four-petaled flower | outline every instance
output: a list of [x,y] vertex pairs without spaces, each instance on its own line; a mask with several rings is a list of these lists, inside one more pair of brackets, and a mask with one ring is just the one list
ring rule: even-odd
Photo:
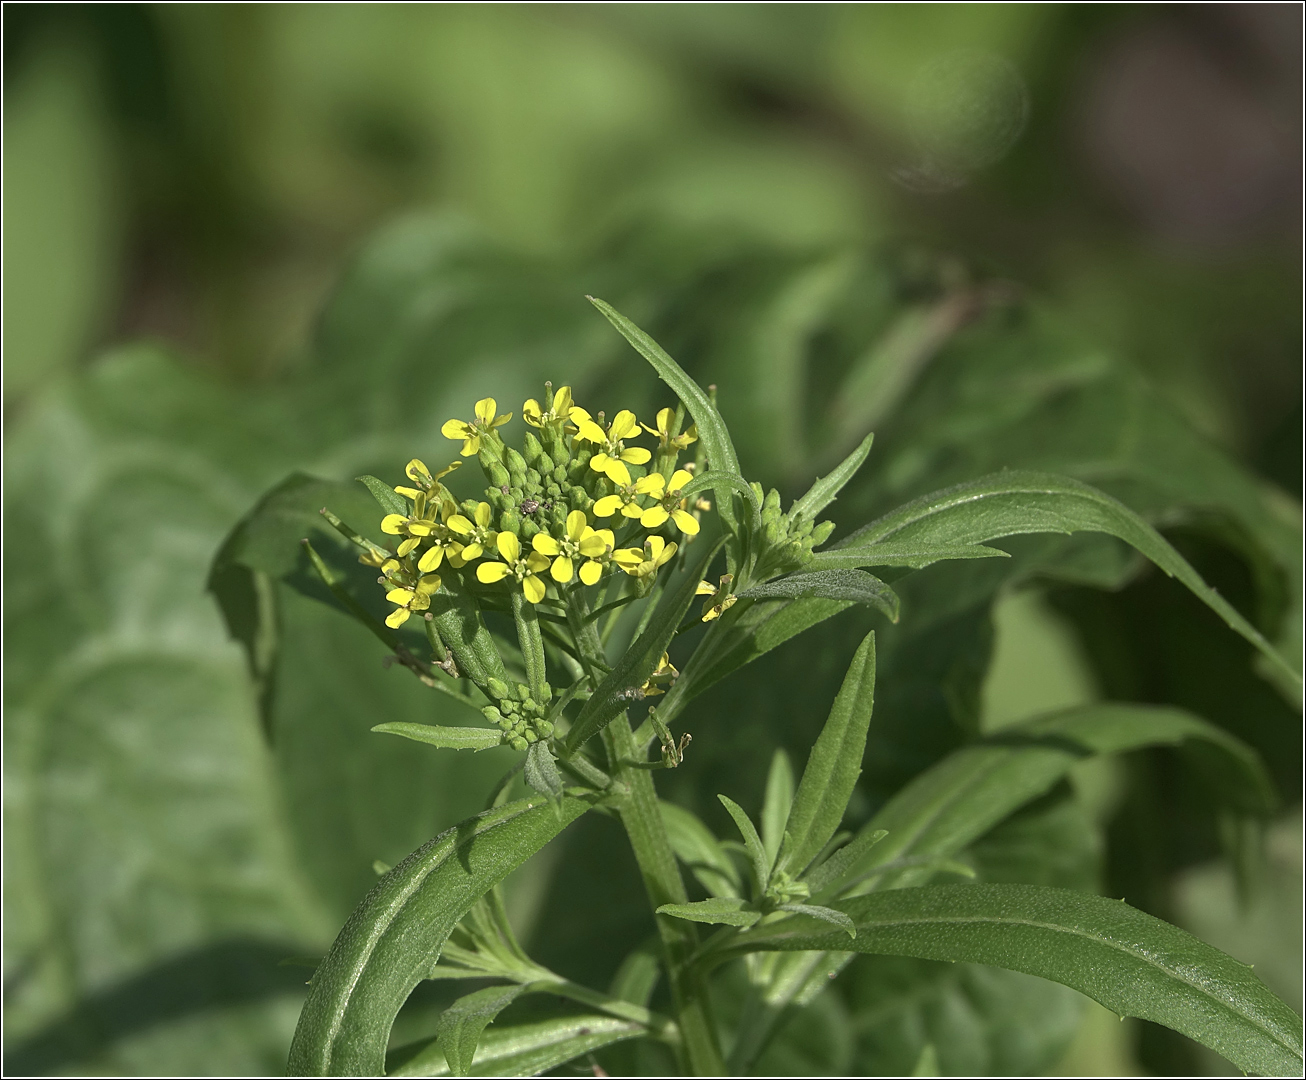
[[416,495],[412,512],[408,515],[394,514],[385,515],[381,523],[382,533],[406,537],[398,546],[397,553],[402,559],[419,547],[423,540],[436,534],[440,527],[429,512],[434,508],[428,506],[425,493],[418,491]]
[[523,557],[520,542],[516,534],[504,530],[496,534],[496,547],[504,562],[481,562],[477,568],[477,577],[480,582],[488,584],[500,581],[510,576],[521,583],[526,599],[534,604],[543,600],[546,592],[545,584],[538,574],[549,566],[549,558],[533,550]]
[[441,427],[442,434],[447,438],[454,440],[463,439],[463,445],[460,451],[461,456],[468,457],[478,453],[482,437],[492,433],[494,429],[507,423],[511,419],[512,413],[496,416],[497,404],[494,398],[485,398],[478,401],[475,406],[475,419],[469,423],[452,418]]
[[452,462],[448,467],[433,476],[425,464],[419,459],[413,458],[406,467],[404,472],[412,482],[417,485],[417,489],[398,485],[393,489],[398,493],[415,501],[419,495],[425,494],[434,501],[441,495],[448,499],[448,493],[439,482],[445,476],[454,471],[462,465],[461,461]]
[[531,542],[535,552],[553,558],[550,574],[556,582],[565,583],[571,581],[574,571],[574,560],[584,557],[587,561],[580,567],[579,576],[585,585],[594,585],[601,576],[603,565],[599,558],[612,548],[616,538],[610,530],[596,530],[589,526],[584,511],[574,510],[567,515],[564,538],[559,540],[546,533],[537,533]]
[[642,549],[630,548],[617,550],[613,554],[613,559],[623,571],[630,575],[641,579],[656,574],[657,570],[674,556],[678,548],[675,542],[668,543],[661,536],[651,536],[646,539]]
[[487,547],[494,547],[497,534],[489,528],[492,520],[492,508],[487,502],[480,502],[473,513],[474,521],[459,513],[451,514],[445,521],[446,527],[461,539],[450,546],[450,563],[460,567],[479,558]]
[[656,696],[665,693],[665,689],[671,685],[679,675],[678,670],[671,664],[668,653],[664,652],[655,670],[641,688],[644,697]]
[[684,432],[675,436],[670,435],[670,427],[674,418],[675,410],[668,408],[663,408],[657,414],[655,428],[644,424],[639,425],[646,431],[659,437],[662,452],[680,451],[697,441],[696,425],[692,425]]
[[734,575],[726,574],[721,576],[719,586],[714,586],[706,580],[700,582],[696,590],[696,595],[702,595],[710,597],[704,604],[701,621],[706,622],[714,620],[718,618],[737,601],[738,597],[729,593],[729,587]]
[[[542,412],[540,404],[536,399],[528,399],[523,406],[523,418],[527,424],[537,428],[549,423],[570,418],[570,413],[573,407],[573,401],[570,386],[564,386],[553,395],[551,409]],[[546,383],[546,389],[551,384]]]
[[653,473],[643,479],[648,482],[644,491],[659,503],[641,513],[640,524],[645,528],[658,528],[670,518],[682,533],[691,536],[696,535],[700,528],[698,520],[685,510],[686,499],[681,497],[681,490],[694,479],[688,471],[682,469],[675,471],[668,483],[659,473]]
[[578,427],[577,438],[600,447],[590,460],[591,469],[604,474],[615,483],[625,486],[631,483],[630,475],[623,462],[639,465],[646,464],[652,457],[650,450],[638,447],[625,448],[622,440],[639,435],[640,427],[633,412],[626,410],[618,412],[606,432],[583,408],[573,407],[570,411],[570,420]]
[[416,578],[398,560],[390,559],[383,564],[382,572],[387,583],[393,586],[386,594],[386,599],[399,606],[384,619],[390,628],[397,628],[407,621],[414,612],[426,610],[430,605],[430,597],[440,588],[441,580],[438,575],[424,574]]
[[639,478],[632,484],[624,467],[617,462],[617,466],[626,477],[626,482],[619,485],[619,492],[599,498],[594,506],[595,517],[610,517],[619,510],[623,516],[631,518],[640,518],[645,511],[638,504],[636,497],[652,493],[655,489],[660,490],[664,482],[659,473]]

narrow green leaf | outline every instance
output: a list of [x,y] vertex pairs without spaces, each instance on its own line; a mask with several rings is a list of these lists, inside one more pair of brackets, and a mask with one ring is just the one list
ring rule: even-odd
[[820,905],[792,903],[778,905],[776,909],[795,914],[806,915],[836,925],[854,939],[857,935],[856,927],[851,918],[844,912]]
[[707,567],[724,541],[719,539],[704,550],[675,593],[665,594],[648,625],[586,702],[567,737],[567,748],[573,751],[605,726],[634,700],[641,699],[640,689],[656,668],[694,599],[697,587]]
[[870,850],[888,835],[887,829],[865,829],[853,839],[803,876],[814,897],[833,893],[831,886],[850,879],[869,857]]
[[[1266,815],[1277,803],[1272,784],[1255,752],[1222,729],[1178,709],[1124,704],[1095,704],[1063,710],[1014,725],[956,751],[913,779],[877,813],[864,831],[888,830],[888,838],[859,862],[849,861],[855,841],[828,862],[840,861],[845,882],[870,869],[910,857],[955,855],[1021,806],[1050,790],[1075,763],[1097,754],[1128,751],[1146,746],[1196,743],[1217,762],[1227,797],[1239,811]],[[878,888],[920,884],[933,873],[928,866],[893,871],[878,880]],[[821,875],[821,889],[828,890],[833,883],[828,872]]]
[[539,796],[489,810],[466,820],[420,847],[380,880],[349,918],[315,975],[290,1049],[289,1075],[381,1075],[385,1064],[385,1050],[393,1019],[417,983],[425,978],[454,926],[488,890],[590,808],[588,801],[564,796],[560,814]]
[[794,503],[788,514],[790,521],[802,516],[812,520],[834,500],[839,492],[852,478],[861,467],[870,451],[874,437],[873,431],[826,477],[817,479],[807,493]]
[[872,631],[862,642],[852,660],[821,733],[814,745],[805,768],[785,827],[790,837],[782,867],[795,875],[801,874],[823,849],[838,829],[860,773],[869,725],[873,709],[876,672],[875,636]]
[[518,985],[489,987],[461,997],[443,1011],[437,1022],[437,1040],[453,1075],[464,1076],[469,1074],[481,1034],[507,1006],[528,989],[526,985]]
[[742,476],[735,451],[725,424],[711,399],[651,337],[605,302],[592,296],[587,298],[652,366],[685,405],[695,422],[699,437],[705,448],[709,464],[713,469],[722,470],[736,476]]
[[883,612],[895,623],[899,617],[899,598],[886,583],[866,572],[854,569],[836,569],[800,573],[753,587],[739,594],[740,599],[784,599],[817,598],[868,604]]
[[923,1047],[911,1074],[914,1077],[936,1077],[941,1075],[936,1048],[932,1043],[926,1043]]
[[428,725],[404,722],[390,722],[374,726],[370,730],[374,732],[394,734],[441,748],[482,750],[501,745],[502,733],[496,730],[483,728]]
[[993,558],[1008,558],[1010,554],[1000,549],[977,544],[903,545],[888,543],[880,545],[861,546],[817,552],[811,561],[803,568],[803,572],[868,566],[883,567],[905,567],[921,569],[940,561],[962,559]]
[[668,915],[694,922],[742,927],[751,926],[761,918],[760,913],[738,898],[718,897],[701,901],[683,904],[666,904],[656,909],[658,914]]
[[1055,888],[1001,883],[899,889],[854,898],[837,904],[853,921],[858,932],[853,943],[802,915],[745,931],[731,942],[728,954],[760,950],[842,950],[984,964],[1033,974],[1077,989],[1121,1016],[1135,1016],[1168,1026],[1217,1051],[1240,1069],[1264,1075],[1300,1076],[1303,1069],[1302,1019],[1272,994],[1247,966],[1179,929],[1116,900]]
[[[567,1017],[529,1024],[490,1029],[480,1040],[468,1075],[522,1077],[541,1075],[560,1065],[611,1044],[642,1035],[646,1031],[640,1024],[596,1014]],[[433,1039],[393,1052],[385,1075],[399,1077],[434,1077],[451,1075],[437,1040]]]
[[613,978],[609,990],[610,997],[647,1008],[661,975],[662,954],[660,941],[657,936],[651,936],[626,955]]
[[509,678],[494,640],[486,626],[476,601],[466,592],[456,573],[442,574],[442,587],[431,598],[430,614],[440,640],[453,654],[460,674],[470,679],[484,691],[491,676],[507,683]]
[[531,744],[528,750],[523,769],[523,776],[528,786],[556,802],[561,798],[563,790],[562,779],[552,754],[546,742],[542,740]]
[[706,825],[691,811],[665,801],[659,801],[661,814],[672,848],[676,855],[710,894],[720,897],[736,897],[740,895],[742,883],[735,863]]
[[406,515],[410,512],[408,504],[405,498],[397,493],[392,486],[371,475],[366,475],[355,478],[366,486],[386,514],[395,514]]
[[718,794],[718,799],[730,814],[744,839],[745,846],[752,863],[756,882],[756,895],[760,897],[765,890],[770,876],[771,865],[767,857],[765,848],[751,820],[741,807],[726,796]]
[[701,491],[709,489],[716,491],[719,498],[729,491],[736,491],[744,496],[752,508],[755,515],[760,515],[760,507],[757,503],[757,497],[752,487],[740,476],[718,469],[706,471],[698,475],[682,489],[682,495],[687,498],[697,495]]
[[761,818],[762,829],[761,833],[769,867],[774,866],[784,838],[786,825],[794,799],[795,784],[792,766],[788,756],[783,749],[777,749],[773,756],[768,776]]
[[1058,475],[1014,470],[995,474],[921,497],[856,531],[838,545],[838,550],[889,542],[897,546],[908,544],[976,544],[1002,537],[1024,533],[1094,531],[1111,534],[1129,543],[1169,575],[1178,579],[1300,686],[1300,674],[1239,612],[1207,585],[1187,561],[1152,527],[1125,505],[1089,485]]

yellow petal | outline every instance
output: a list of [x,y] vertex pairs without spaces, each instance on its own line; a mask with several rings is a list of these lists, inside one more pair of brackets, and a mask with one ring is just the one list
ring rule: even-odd
[[408,607],[410,611],[425,611],[430,607],[429,595],[419,592],[409,604]]
[[711,595],[717,593],[717,587],[704,579],[699,584],[696,590],[696,595]]
[[537,573],[546,569],[549,567],[549,558],[537,552],[530,552],[526,558],[526,566],[528,571]]
[[587,524],[587,518],[585,512],[581,510],[572,510],[566,518],[566,534],[573,541],[579,541]]
[[382,573],[388,576],[401,568],[400,563],[395,559],[386,559],[381,566]]
[[609,430],[610,437],[614,440],[622,439],[638,433],[638,425],[635,415],[630,410],[621,410],[615,415]]
[[435,526],[435,522],[430,520],[415,520],[409,522],[407,531],[414,536],[422,537],[429,536],[433,533]]
[[653,536],[645,540],[645,549],[649,551],[651,560],[658,561],[661,554],[666,544],[665,540],[659,536]]
[[672,476],[668,486],[668,490],[673,491],[680,491],[691,482],[693,478],[692,474],[683,469],[678,469]]
[[462,555],[463,549],[462,545],[455,542],[446,545],[446,556],[451,566],[456,568],[460,568],[464,566],[466,562]]
[[589,535],[581,539],[579,543],[579,550],[582,555],[589,557],[600,555],[606,550],[607,544],[601,535],[591,530]]
[[419,596],[425,595],[428,596],[438,591],[441,584],[441,580],[439,576],[434,574],[425,574],[419,581],[416,590]]
[[543,582],[537,576],[531,575],[523,580],[523,591],[528,601],[535,604],[540,602],[545,598],[546,588]]
[[397,628],[407,621],[411,614],[409,610],[403,607],[399,607],[388,615],[385,620],[387,626],[393,628]]
[[643,512],[640,517],[640,524],[645,528],[651,529],[660,527],[668,518],[668,513],[662,506],[655,506]]
[[479,452],[480,443],[480,439],[479,435],[474,435],[467,438],[463,446],[460,450],[460,455],[464,457],[469,457],[475,455]]
[[623,450],[620,456],[623,461],[633,464],[642,465],[647,463],[651,457],[651,452],[647,449],[639,447],[632,447]]
[[682,509],[675,509],[671,515],[672,519],[681,532],[689,536],[697,535],[700,529],[699,522],[691,515]]
[[405,473],[409,479],[415,482],[421,482],[430,483],[432,479],[430,472],[426,465],[419,459],[413,458],[410,461],[405,468]]
[[639,518],[643,512],[642,508],[632,501],[622,506],[622,515],[628,518]]
[[600,578],[602,574],[602,567],[600,563],[593,561],[588,561],[583,563],[579,571],[579,576],[582,582],[586,585],[594,585]]
[[498,416],[495,418],[490,426],[496,428],[505,424],[511,420],[513,413],[507,413]]
[[404,605],[410,602],[415,595],[414,591],[402,588],[396,588],[389,591],[386,595],[386,599],[391,602],[397,604]]
[[418,562],[418,569],[423,573],[429,573],[439,567],[443,559],[444,551],[443,546],[437,545],[427,550]]
[[397,514],[389,514],[384,517],[381,523],[381,530],[385,533],[392,535],[402,535],[407,521],[405,516]]
[[483,583],[493,583],[501,580],[509,575],[509,567],[503,563],[495,562],[482,562],[477,567],[477,579]]
[[436,475],[434,479],[439,480],[459,468],[463,463],[460,461],[455,460],[448,465],[445,469],[438,473]]
[[497,534],[496,541],[496,546],[502,557],[509,563],[516,563],[520,556],[521,551],[518,537],[512,532],[505,531]]
[[484,550],[483,546],[478,543],[473,543],[463,547],[459,554],[460,558],[464,564],[475,560],[483,554]]
[[590,458],[589,467],[596,472],[603,473],[607,465],[612,459],[605,453],[599,453],[594,455]]
[[497,403],[495,399],[491,398],[485,398],[476,402],[474,410],[476,417],[484,424],[488,425],[494,420],[497,410]]
[[417,489],[401,486],[396,486],[394,490],[405,497],[415,501],[424,497],[423,492]]
[[555,556],[559,554],[561,549],[556,539],[545,533],[541,532],[536,534],[532,540],[532,546],[534,550],[547,556]]
[[643,560],[643,552],[638,549],[630,548],[625,549],[618,549],[613,552],[612,558],[616,562],[624,569],[639,565]]
[[550,572],[555,581],[562,583],[567,583],[572,579],[574,571],[571,559],[566,556],[559,556],[553,560],[552,567]]
[[622,505],[622,500],[621,496],[613,494],[602,498],[597,501],[594,507],[594,513],[596,517],[603,518],[613,515]]
[[442,434],[447,438],[455,440],[467,438],[469,431],[469,425],[462,421],[456,419],[452,419],[445,422],[441,429]]
[[638,494],[645,494],[660,499],[665,489],[665,481],[660,473],[653,473],[640,478],[635,482],[634,489]]
[[572,420],[578,424],[578,437],[583,440],[603,446],[607,441],[607,437],[600,427],[587,417],[579,421],[575,421],[577,410],[572,409]]
[[400,543],[397,550],[397,554],[402,558],[410,554],[421,542],[420,538],[416,537],[412,537]]
[[591,417],[588,411],[578,406],[574,406],[569,409],[567,414],[570,421],[578,426],[582,423],[591,419]]
[[607,529],[596,530],[596,534],[603,539],[605,546],[610,548],[615,546],[615,536],[613,530]]
[[660,567],[672,558],[678,549],[678,545],[673,542],[667,544],[661,555],[657,556],[654,561],[656,567]]
[[461,514],[454,514],[445,521],[446,526],[455,532],[461,535],[471,535],[474,531],[474,527],[471,521]]
[[477,506],[475,512],[475,520],[478,525],[483,528],[488,527],[492,518],[492,509],[487,502],[480,502]]
[[572,407],[572,392],[570,386],[563,386],[555,393],[553,401],[553,412],[557,415],[568,415]]
[[624,487],[631,486],[631,477],[626,467],[621,461],[608,457],[602,471],[607,477],[615,483]]
[[524,404],[522,409],[523,419],[532,426],[539,427],[542,419],[542,411],[538,401],[535,399],[528,399]]

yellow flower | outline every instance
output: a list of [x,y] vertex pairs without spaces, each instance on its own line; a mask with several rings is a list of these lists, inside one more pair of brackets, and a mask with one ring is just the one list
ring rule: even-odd
[[553,558],[550,574],[559,583],[569,582],[575,573],[573,561],[583,557],[589,560],[580,567],[580,579],[587,585],[593,585],[601,576],[602,563],[596,559],[607,552],[614,540],[611,530],[596,530],[589,526],[584,511],[574,510],[567,515],[564,537],[560,540],[544,532],[537,533],[531,542],[535,552]]
[[447,517],[445,524],[450,531],[459,537],[458,566],[464,565],[477,559],[482,555],[486,547],[494,547],[497,534],[489,528],[492,518],[492,508],[487,502],[480,502],[474,512],[474,522],[458,512]]
[[[568,419],[573,403],[570,386],[563,386],[553,396],[551,409],[543,412],[537,399],[528,399],[523,406],[523,419],[532,426],[538,428],[547,423]],[[550,384],[546,383],[546,389],[550,388]]]
[[495,543],[503,562],[482,562],[477,568],[477,580],[487,584],[497,582],[511,576],[521,584],[527,600],[537,604],[545,598],[546,585],[537,574],[549,566],[549,558],[532,550],[523,559],[519,540],[515,533],[504,531],[497,534]]
[[686,499],[681,497],[681,490],[694,479],[688,471],[682,469],[676,471],[667,483],[660,474],[655,473],[645,478],[648,482],[647,493],[659,503],[641,513],[640,522],[643,527],[651,529],[660,527],[669,517],[682,532],[690,536],[696,535],[700,528],[698,520],[685,510]]
[[664,408],[658,412],[656,427],[650,427],[645,424],[641,424],[644,430],[659,437],[662,450],[665,452],[673,450],[678,452],[684,449],[697,440],[696,425],[692,425],[685,431],[679,435],[673,437],[670,433],[670,426],[674,418],[675,410],[668,408]]
[[430,604],[430,598],[440,587],[441,581],[438,575],[424,574],[417,579],[397,560],[387,560],[383,565],[382,570],[385,580],[393,586],[386,594],[386,599],[399,606],[386,617],[385,623],[392,628],[399,628],[414,612],[427,610]]
[[655,574],[659,568],[672,558],[677,550],[677,543],[667,543],[660,535],[646,538],[643,549],[628,548],[615,551],[612,558],[627,574],[640,578],[644,578]]
[[671,664],[668,653],[664,652],[656,669],[642,687],[644,697],[657,696],[665,693],[665,687],[669,687],[679,675],[678,670]]
[[696,595],[703,595],[710,596],[704,605],[701,621],[705,622],[712,621],[718,618],[738,600],[737,596],[728,594],[730,584],[733,579],[733,575],[727,574],[720,577],[720,586],[714,586],[706,580],[701,581],[696,591]]
[[416,489],[404,486],[395,486],[394,491],[416,502],[419,496],[425,496],[431,503],[448,501],[451,497],[439,481],[462,465],[462,461],[456,461],[440,472],[432,476],[426,465],[419,459],[413,458],[406,467],[404,472],[412,482],[417,485]]
[[429,514],[430,510],[424,493],[418,491],[412,511],[409,515],[391,514],[384,516],[381,523],[381,531],[386,534],[406,537],[398,546],[397,553],[401,558],[406,556],[419,547],[423,540],[436,534],[440,526]]
[[638,518],[645,512],[638,504],[637,497],[660,489],[664,479],[658,474],[643,477],[631,484],[629,480],[629,475],[619,461],[616,466],[627,479],[626,483],[619,486],[619,492],[600,498],[594,505],[594,513],[596,517],[610,517],[619,510],[625,517]]
[[493,433],[494,429],[507,423],[511,419],[512,413],[496,416],[497,404],[494,398],[486,398],[478,401],[475,406],[475,420],[468,422],[452,419],[446,422],[441,429],[445,437],[454,440],[463,439],[463,445],[460,451],[461,456],[468,457],[478,453],[482,437]]
[[578,429],[576,438],[597,445],[600,449],[590,460],[590,468],[606,475],[615,483],[625,486],[632,482],[623,462],[640,465],[646,464],[652,457],[650,450],[638,447],[624,448],[624,438],[638,437],[640,427],[633,412],[623,410],[617,413],[607,431],[594,421],[586,410],[574,406],[568,415]]

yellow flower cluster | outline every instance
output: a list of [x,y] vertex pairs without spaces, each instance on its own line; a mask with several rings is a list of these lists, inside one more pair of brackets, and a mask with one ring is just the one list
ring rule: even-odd
[[[677,552],[678,544],[659,535],[629,536],[628,529],[657,530],[669,523],[688,538],[698,534],[699,523],[682,491],[694,478],[690,469],[674,467],[677,455],[697,440],[695,430],[675,431],[675,410],[661,409],[654,426],[640,424],[632,411],[620,410],[610,422],[574,404],[570,386],[551,392],[544,408],[535,398],[525,402],[521,413],[529,429],[521,453],[504,445],[499,430],[513,415],[500,413],[493,397],[476,401],[472,421],[449,420],[440,429],[447,438],[461,442],[460,457],[476,456],[490,481],[483,501],[458,503],[440,481],[462,463],[457,460],[434,476],[420,459],[410,461],[405,471],[410,483],[393,489],[408,502],[407,512],[386,514],[381,524],[382,532],[399,538],[392,558],[384,560],[381,579],[395,608],[385,620],[393,628],[428,608],[442,581],[435,571],[447,562],[455,571],[476,563],[475,580],[485,586],[507,581],[535,605],[545,600],[550,582],[560,588],[578,579],[583,586],[594,586],[614,567],[645,585]],[[655,453],[644,447],[627,445],[646,433],[657,437],[657,471],[645,472]],[[626,530],[623,540],[639,545],[618,547],[618,532]],[[709,508],[701,499],[693,509]]]

